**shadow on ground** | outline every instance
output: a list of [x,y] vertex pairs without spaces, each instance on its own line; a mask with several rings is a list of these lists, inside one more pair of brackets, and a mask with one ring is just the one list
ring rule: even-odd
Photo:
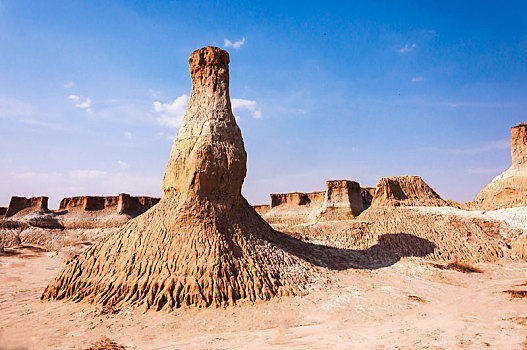
[[334,270],[344,270],[352,268],[373,270],[390,266],[398,262],[402,257],[423,257],[434,252],[436,245],[430,241],[410,234],[401,233],[387,234],[379,236],[377,244],[363,250],[338,248],[317,244],[302,241],[284,233],[275,231],[278,235],[278,240],[272,243],[277,246],[298,257],[314,265]]

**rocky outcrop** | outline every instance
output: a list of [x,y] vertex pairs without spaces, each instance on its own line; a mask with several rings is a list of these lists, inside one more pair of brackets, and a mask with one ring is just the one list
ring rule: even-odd
[[324,203],[319,211],[319,217],[328,220],[342,220],[351,219],[360,214],[364,209],[364,202],[360,185],[358,182],[346,180],[330,180],[326,182],[326,190]]
[[119,196],[117,204],[117,212],[120,214],[130,213],[138,215],[141,214],[159,202],[160,198],[148,197],[144,196],[134,197],[128,194],[122,193]]
[[393,177],[386,177],[379,179],[373,197],[371,207],[388,206],[444,206],[448,203],[438,194],[419,176],[395,176]]
[[240,130],[232,113],[229,92],[228,53],[216,47],[208,47],[193,52],[189,59],[192,82],[192,90],[183,121],[173,146],[163,181],[163,196],[160,202],[144,214],[132,220],[118,231],[69,261],[63,271],[50,282],[42,295],[42,299],[62,299],[83,300],[104,305],[132,304],[157,310],[188,306],[228,305],[240,300],[251,301],[266,300],[274,296],[302,293],[311,284],[314,268],[293,254],[297,243],[287,236],[274,231],[254,210],[241,195],[241,189],[246,173],[246,155]]
[[252,205],[253,209],[261,216],[264,215],[269,212],[270,208],[270,206],[268,205]]
[[299,192],[276,194],[271,194],[269,209],[259,211],[266,221],[272,224],[278,224],[293,225],[318,220],[343,220],[352,219],[370,206],[372,195],[372,188],[361,188],[358,182],[343,179],[345,180],[330,180],[326,181],[326,190],[322,191],[307,193]]
[[511,128],[511,135],[510,139],[511,149],[511,166],[505,171],[496,177],[484,188],[478,193],[473,203],[476,208],[489,210],[513,207],[527,206],[527,123],[521,123]]
[[141,196],[132,196],[122,192],[119,196],[84,196],[63,198],[60,203],[58,211],[63,211],[65,210],[69,212],[84,211],[88,212],[93,211],[110,210],[118,214],[124,214],[128,213],[134,216],[141,214],[159,202],[160,198]]
[[308,193],[296,192],[291,193],[270,194],[270,208],[273,208],[285,205],[288,206],[312,206],[324,200],[325,192],[316,192]]
[[9,205],[5,213],[5,217],[11,217],[17,214],[27,213],[31,211],[49,211],[48,206],[48,197],[31,197],[29,198],[13,196],[10,201]]
[[13,197],[10,204],[6,217],[33,226],[52,229],[85,229],[118,227],[123,225],[131,219],[143,213],[159,202],[159,198],[143,196],[133,196],[123,193],[118,196],[82,196],[62,198],[58,210],[52,211],[47,208],[47,197],[37,197],[31,198]]

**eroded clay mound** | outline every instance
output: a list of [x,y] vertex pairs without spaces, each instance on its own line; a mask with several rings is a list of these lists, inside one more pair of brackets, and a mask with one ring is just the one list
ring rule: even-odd
[[144,214],[132,220],[115,234],[107,237],[77,257],[70,260],[64,270],[52,280],[42,295],[42,299],[62,299],[85,300],[106,305],[123,303],[146,306],[157,310],[188,306],[228,305],[240,300],[266,300],[274,296],[303,293],[310,285],[309,276],[313,276],[310,265],[297,257],[295,245],[291,238],[275,232],[254,210],[241,195],[241,188],[246,172],[246,155],[241,134],[231,110],[228,88],[228,53],[218,48],[208,47],[193,52],[189,60],[193,86],[186,113],[171,153],[163,183],[164,194],[160,202]]
[[443,206],[448,204],[419,176],[395,176],[393,177],[386,177],[379,179],[373,197],[371,207],[381,206]]
[[387,206],[371,208],[363,212],[356,220],[337,222],[322,222],[286,227],[287,231],[294,236],[343,249],[361,250],[367,253],[367,258],[381,266],[405,256],[420,256],[441,261],[454,261],[470,263],[485,262],[492,262],[504,257],[525,259],[525,253],[521,252],[522,246],[516,243],[525,237],[525,231],[510,226],[502,221],[487,218],[480,214],[449,207],[432,207],[428,208],[402,207],[396,208]]
[[511,166],[505,171],[496,177],[484,188],[477,195],[474,202],[475,207],[488,210],[512,207],[516,207],[527,206],[527,124],[523,123],[512,128],[510,141],[511,145]]

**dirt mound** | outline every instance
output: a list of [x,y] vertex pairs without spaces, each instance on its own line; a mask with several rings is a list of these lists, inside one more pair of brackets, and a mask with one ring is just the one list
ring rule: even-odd
[[[407,256],[416,255],[440,261],[466,263],[491,262],[504,257],[522,258],[522,245],[515,243],[525,237],[524,231],[513,228],[504,222],[486,218],[480,214],[447,207],[436,208],[432,207],[372,207],[362,213],[357,219],[337,222],[322,222],[285,227],[281,228],[295,237],[321,244],[347,249],[367,249],[379,243],[385,237],[392,235],[391,244],[383,243],[383,250],[376,252],[379,263],[394,256]],[[407,239],[403,237],[415,237],[415,239]],[[432,243],[434,248],[430,249]]]
[[386,177],[379,179],[372,200],[372,207],[381,206],[443,206],[448,204],[420,177],[421,176],[402,176]]
[[511,135],[510,139],[511,149],[511,166],[505,171],[496,177],[484,188],[477,195],[473,203],[475,207],[483,209],[498,209],[503,208],[527,206],[527,124],[523,123],[511,128]]
[[268,299],[274,296],[301,293],[309,286],[312,266],[280,247],[288,245],[289,239],[273,230],[254,210],[241,195],[241,187],[246,174],[246,154],[240,130],[232,113],[228,87],[229,81],[229,54],[218,48],[208,47],[194,51],[189,59],[192,82],[192,90],[186,113],[174,144],[163,181],[163,197],[159,203],[144,214],[130,221],[116,233],[106,237],[80,255],[70,260],[62,272],[50,282],[42,295],[43,300],[71,298],[76,301],[84,300],[104,305],[125,303],[158,310],[187,306],[229,305],[239,300],[255,301]]

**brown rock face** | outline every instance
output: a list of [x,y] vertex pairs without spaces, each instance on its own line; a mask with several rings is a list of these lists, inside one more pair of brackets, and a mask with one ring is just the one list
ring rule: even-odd
[[9,205],[5,213],[5,218],[10,217],[23,211],[25,212],[29,210],[36,211],[40,210],[41,211],[48,211],[48,197],[31,197],[29,198],[12,196]]
[[231,109],[229,93],[229,75],[228,71],[229,57],[228,52],[215,48],[208,48],[204,50],[198,50],[192,53],[189,60],[192,80],[192,89],[186,112],[176,140],[174,144],[165,174],[163,184],[164,197],[181,197],[196,196],[228,200],[237,200],[241,195],[241,189],[246,173],[246,154],[241,133]]
[[309,277],[312,267],[288,251],[293,251],[291,239],[273,230],[254,210],[241,195],[241,188],[246,172],[246,155],[241,134],[231,110],[228,87],[228,53],[218,48],[208,47],[193,52],[189,60],[193,87],[185,116],[172,150],[163,182],[164,195],[159,203],[142,215],[130,221],[115,234],[108,236],[82,254],[70,260],[62,272],[51,281],[41,297],[45,300],[70,298],[76,301],[84,300],[101,304],[125,304],[140,305],[157,310],[188,306],[228,305],[240,300],[255,301],[268,299],[274,296],[300,293],[310,284]]
[[511,128],[511,135],[510,139],[511,149],[511,154],[512,166],[522,166],[527,164],[527,123],[521,123],[516,126]]
[[419,176],[397,176],[393,177],[387,177],[379,179],[375,191],[371,205],[372,207],[381,206],[442,206],[448,204]]
[[479,192],[474,201],[474,205],[482,209],[497,209],[510,207],[527,206],[527,123],[521,123],[516,126],[511,128],[511,135],[510,139],[511,147],[511,166],[505,171],[496,177],[484,188]]
[[351,219],[360,214],[364,209],[363,198],[361,192],[361,188],[358,182],[346,180],[328,180],[326,183],[326,191],[325,200],[320,210],[320,217],[331,220],[336,220]]

